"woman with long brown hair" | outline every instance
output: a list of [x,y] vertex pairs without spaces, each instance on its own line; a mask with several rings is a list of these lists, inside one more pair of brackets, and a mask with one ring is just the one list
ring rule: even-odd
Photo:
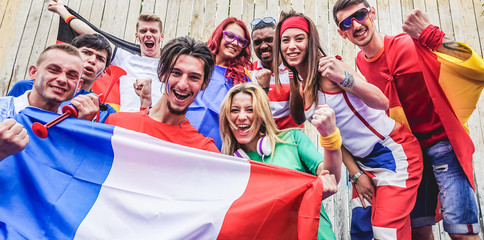
[[388,98],[375,86],[368,83],[350,67],[334,57],[327,56],[320,44],[317,30],[312,20],[302,14],[291,11],[282,13],[276,29],[274,61],[278,65],[278,56],[282,57],[283,63],[294,71],[294,78],[291,84],[291,114],[299,121],[318,119],[327,106],[334,110],[336,118],[336,125],[340,130],[344,146],[353,156],[356,162],[347,154],[343,154],[343,161],[347,167],[356,190],[361,194],[360,199],[354,199],[353,204],[357,204],[353,210],[352,228],[366,221],[368,227],[370,218],[360,214],[370,210],[365,205],[372,204],[370,232],[373,228],[374,239],[411,239],[410,220],[410,213],[415,203],[417,191],[422,174],[422,155],[418,141],[406,127],[390,118],[384,112],[388,107]]

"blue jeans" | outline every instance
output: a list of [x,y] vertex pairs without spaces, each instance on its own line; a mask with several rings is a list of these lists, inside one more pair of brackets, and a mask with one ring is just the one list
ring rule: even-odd
[[412,223],[412,227],[420,227],[434,224],[435,212],[437,201],[436,194],[438,194],[442,207],[443,224],[445,232],[456,234],[466,234],[479,233],[478,213],[477,202],[472,188],[459,162],[451,145],[448,140],[443,140],[428,148],[423,151],[424,161],[424,175],[418,193],[416,205],[411,214]]

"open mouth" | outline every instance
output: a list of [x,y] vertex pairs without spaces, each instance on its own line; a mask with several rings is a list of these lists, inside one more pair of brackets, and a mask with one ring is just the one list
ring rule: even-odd
[[145,42],[145,46],[148,48],[153,48],[155,44],[153,43],[155,42],[147,41],[149,42]]
[[94,69],[90,66],[86,66],[85,68],[84,66],[84,72],[90,74],[94,73]]
[[367,29],[365,28],[361,28],[357,30],[356,30],[353,35],[355,38],[358,37],[359,37],[365,34]]
[[260,57],[271,57],[272,55],[271,51],[267,50],[262,50],[260,55],[262,56]]
[[237,52],[238,49],[233,47],[234,46],[230,45],[226,47],[229,51],[234,52],[234,53]]
[[240,132],[247,132],[249,129],[251,125],[243,124],[244,125],[240,124],[242,125],[235,125],[237,126],[237,130]]
[[50,85],[48,86],[56,91],[65,92],[67,92],[67,89],[62,88]]
[[181,101],[182,101],[189,97],[192,94],[186,93],[187,94],[180,93],[175,90],[173,92],[176,98],[177,99]]

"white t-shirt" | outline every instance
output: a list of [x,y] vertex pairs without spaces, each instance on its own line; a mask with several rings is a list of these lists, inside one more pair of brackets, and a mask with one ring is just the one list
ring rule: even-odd
[[144,57],[131,53],[121,48],[116,47],[113,59],[111,63],[112,64],[122,68],[127,72],[127,75],[121,77],[119,86],[120,90],[120,111],[127,112],[136,112],[140,110],[140,99],[134,90],[133,83],[135,83],[138,78],[152,78],[152,89],[151,93],[152,97],[152,103],[155,104],[162,97],[161,89],[163,85],[159,79],[157,73],[159,58]]
[[[340,130],[341,136],[343,140],[343,144],[346,148],[353,156],[363,158],[370,154],[376,144],[385,140],[391,133],[395,125],[395,121],[386,115],[383,110],[377,110],[369,107],[359,98],[347,92],[342,91],[329,93],[318,91],[318,105],[322,105],[326,104],[334,110],[336,119],[336,125]],[[314,104],[309,108],[305,110],[305,114],[308,121],[311,121],[315,109]]]
[[[276,90],[275,78],[273,74],[271,77],[270,84],[270,88],[268,96],[270,103],[272,113],[275,121],[279,129],[283,129],[293,127],[298,127],[298,126],[291,117],[289,107],[290,85],[290,80],[293,76],[293,73],[285,66],[282,63],[279,67],[279,80],[280,82],[279,91]],[[251,75],[254,80],[253,82],[258,84],[257,75],[258,72],[263,69],[263,67],[260,61],[254,61],[253,64],[254,70],[251,71]]]

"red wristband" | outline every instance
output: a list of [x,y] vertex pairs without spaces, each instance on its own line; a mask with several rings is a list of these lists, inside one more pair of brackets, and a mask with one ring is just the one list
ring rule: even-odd
[[424,46],[429,48],[434,51],[442,44],[445,33],[440,30],[438,26],[430,25],[425,28],[425,29],[421,34],[418,39],[419,42]]

